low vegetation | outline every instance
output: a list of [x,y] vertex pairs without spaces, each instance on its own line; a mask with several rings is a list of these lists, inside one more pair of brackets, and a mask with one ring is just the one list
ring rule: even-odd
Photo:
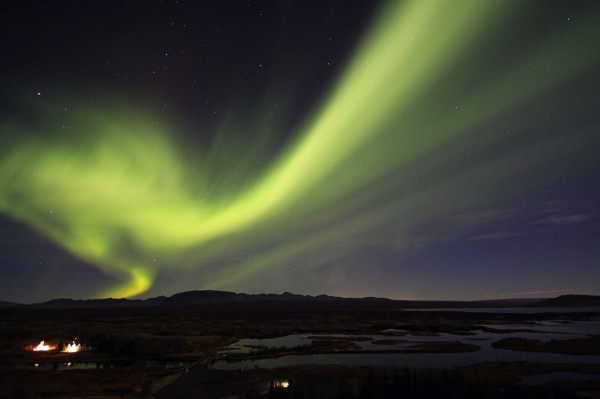
[[600,355],[600,336],[593,336],[585,338],[558,340],[542,341],[532,339],[511,337],[502,339],[492,344],[493,348],[503,349],[507,349],[519,351],[533,352],[556,353],[578,355]]
[[[314,311],[266,311],[262,309],[238,311],[230,309],[185,307],[170,309],[0,309],[0,362],[4,368],[0,374],[0,398],[31,398],[66,395],[95,395],[101,397],[161,398],[161,392],[176,385],[172,382],[194,373],[186,366],[167,368],[156,365],[162,361],[193,361],[202,363],[192,370],[202,370],[202,376],[193,381],[205,381],[176,397],[186,397],[191,392],[212,392],[208,397],[219,398],[224,396],[310,398],[380,398],[395,397],[426,398],[431,397],[544,398],[554,391],[555,397],[574,398],[583,387],[515,387],[513,370],[521,370],[516,366],[478,367],[490,373],[478,374],[470,368],[451,370],[400,370],[376,368],[321,366],[300,367],[280,370],[217,371],[210,367],[220,350],[241,338],[270,338],[294,334],[308,334],[312,344],[293,348],[254,347],[255,352],[237,354],[241,360],[255,356],[278,356],[283,354],[338,353],[357,351],[361,341],[370,340],[376,348],[371,350],[423,353],[451,353],[479,350],[477,345],[429,338],[423,342],[408,345],[402,340],[407,334],[430,337],[443,334],[468,335],[484,326],[527,322],[532,315],[482,314],[451,312],[409,312],[393,310]],[[597,336],[588,339],[542,342],[531,340],[502,339],[496,345],[507,349],[577,354],[596,354],[600,345]],[[119,362],[136,366],[63,371],[16,368],[35,364],[63,364],[70,362]],[[75,339],[87,348],[82,352],[70,354],[53,352],[41,353],[32,351],[32,346],[43,340],[54,345]],[[293,388],[269,384],[278,378],[293,379]],[[554,320],[558,315],[546,314],[535,316],[541,320]],[[585,319],[596,315],[575,314],[570,319]],[[586,392],[599,393],[600,387],[585,386]],[[557,366],[553,371],[570,370],[574,365]],[[388,335],[389,338],[372,341],[372,335]],[[542,369],[540,365],[531,367],[532,372]]]

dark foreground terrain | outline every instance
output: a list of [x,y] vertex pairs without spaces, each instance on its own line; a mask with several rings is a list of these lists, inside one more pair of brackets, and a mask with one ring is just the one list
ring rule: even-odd
[[[308,306],[301,301],[265,301],[209,302],[152,306],[11,306],[0,309],[0,397],[5,398],[234,398],[512,398],[600,398],[600,362],[590,361],[589,355],[598,354],[598,336],[591,334],[556,339],[518,338],[515,334],[527,334],[544,327],[546,322],[572,324],[600,321],[600,312],[557,313],[542,309],[537,313],[480,313],[449,311],[408,311],[381,305],[374,299],[337,306]],[[496,361],[450,367],[432,364],[426,367],[388,364],[337,365],[333,364],[310,365],[310,359],[303,365],[228,369],[226,361],[248,361],[318,354],[394,354],[416,356],[441,353],[455,356],[482,351],[484,347],[477,334],[494,334],[493,347],[506,353],[563,354],[570,356],[568,362],[528,361]],[[305,333],[307,344],[277,346],[261,340],[262,344],[235,349],[231,345],[241,339],[260,339],[291,336]],[[522,377],[556,374],[565,378],[540,384],[522,384]],[[59,350],[76,338],[83,351],[64,354]],[[42,340],[57,347],[55,351],[41,352],[32,350]]]

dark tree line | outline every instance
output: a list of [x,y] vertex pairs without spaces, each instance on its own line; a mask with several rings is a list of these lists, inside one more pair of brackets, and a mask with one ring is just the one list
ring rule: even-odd
[[580,397],[570,392],[557,387],[547,386],[536,387],[513,384],[503,384],[499,385],[477,380],[465,380],[457,370],[416,370],[406,369],[389,371],[370,369],[361,380],[352,382],[348,379],[338,377],[326,384],[315,384],[298,378],[287,388],[276,387],[272,385],[267,396],[248,392],[246,398],[299,399],[483,399],[574,399]]

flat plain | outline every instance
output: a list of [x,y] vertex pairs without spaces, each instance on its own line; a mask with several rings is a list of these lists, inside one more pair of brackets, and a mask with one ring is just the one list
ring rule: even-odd
[[[206,304],[180,307],[46,309],[18,308],[0,310],[0,398],[145,397],[202,397],[211,398],[234,397],[393,397],[397,390],[421,392],[420,397],[435,397],[435,391],[425,392],[416,381],[429,388],[436,386],[459,397],[486,393],[495,397],[551,397],[559,392],[562,397],[600,397],[600,363],[594,360],[598,354],[598,336],[586,334],[563,335],[555,339],[544,338],[544,333],[556,332],[559,326],[582,325],[599,321],[600,313],[588,312],[565,314],[478,313],[447,311],[410,311],[367,308],[328,309],[294,305],[258,307],[247,304]],[[449,367],[445,364],[411,365],[408,360],[395,362],[388,359],[411,359],[420,356],[443,355],[448,358],[485,352],[484,344],[509,354],[535,356],[529,361],[486,361]],[[518,383],[525,375],[572,373],[592,378],[582,380],[550,381],[546,384],[531,386]],[[381,364],[368,360],[361,364],[338,364],[334,361],[311,365],[311,356],[330,356],[334,359],[365,356],[387,359]],[[82,351],[74,353],[32,351],[42,339],[60,348],[75,338],[82,346]],[[542,357],[535,361],[537,354],[560,354],[571,360],[563,362],[549,362]],[[268,343],[280,339],[292,342],[284,345]],[[297,363],[280,363],[286,359],[306,359]],[[530,339],[531,334],[542,334],[540,339]],[[261,343],[240,346],[244,341]],[[528,338],[513,338],[523,333]]]

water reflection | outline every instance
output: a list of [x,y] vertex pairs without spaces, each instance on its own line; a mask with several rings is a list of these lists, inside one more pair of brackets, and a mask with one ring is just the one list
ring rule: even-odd
[[[265,368],[311,364],[372,365],[390,365],[422,367],[443,367],[460,366],[493,361],[514,361],[572,363],[600,363],[600,356],[521,352],[495,348],[491,345],[500,339],[512,337],[533,339],[543,341],[585,338],[600,331],[600,321],[596,320],[589,321],[567,322],[563,320],[532,322],[517,324],[490,324],[481,326],[504,331],[494,332],[478,330],[471,331],[469,335],[460,335],[444,333],[428,336],[406,334],[402,331],[389,329],[385,331],[394,335],[372,335],[359,337],[340,334],[326,335],[299,334],[267,339],[242,339],[230,346],[223,353],[226,360],[227,353],[251,353],[256,347],[279,348],[290,348],[310,345],[314,340],[340,339],[353,341],[356,348],[355,353],[333,353],[298,355],[287,355],[273,358],[233,361],[221,360],[215,363],[214,368],[225,370],[245,369],[257,367]],[[373,351],[404,350],[419,343],[429,342],[456,342],[480,346],[480,351],[459,353],[368,353]],[[386,340],[391,343],[382,345]]]

